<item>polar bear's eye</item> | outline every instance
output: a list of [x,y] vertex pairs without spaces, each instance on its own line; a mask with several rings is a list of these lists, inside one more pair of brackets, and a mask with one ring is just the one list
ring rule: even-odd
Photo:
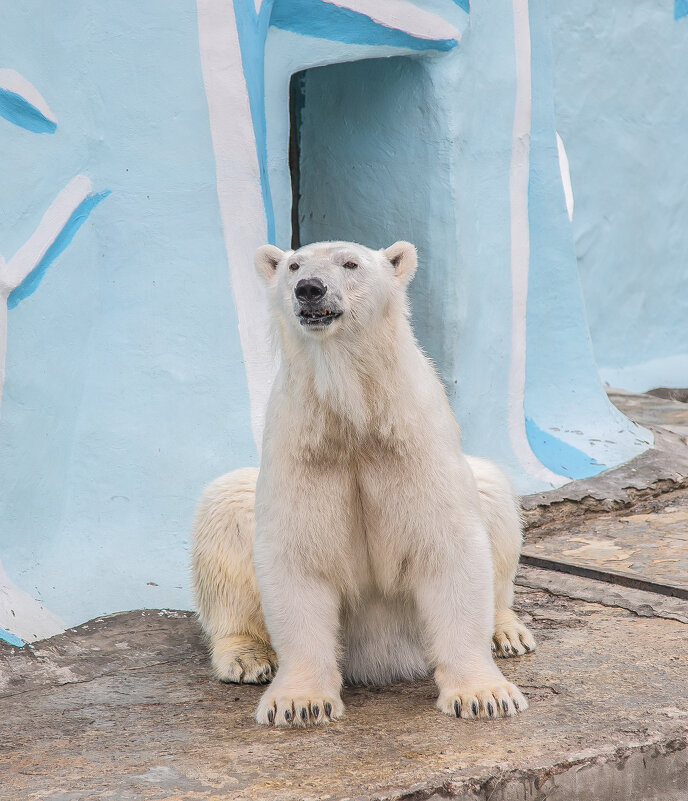
[[289,265],[289,269],[290,271],[294,271],[298,270],[300,266],[298,263],[294,262]]
[[343,264],[344,269],[345,268],[350,269],[355,269],[359,266],[356,262],[352,261],[348,261]]

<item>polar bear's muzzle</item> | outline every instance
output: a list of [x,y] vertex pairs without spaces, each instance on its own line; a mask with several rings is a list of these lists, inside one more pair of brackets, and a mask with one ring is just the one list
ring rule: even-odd
[[301,325],[309,327],[325,327],[342,315],[342,311],[335,308],[329,308],[329,304],[324,300],[327,293],[327,286],[316,276],[298,281],[294,289],[294,294],[299,303],[298,317]]

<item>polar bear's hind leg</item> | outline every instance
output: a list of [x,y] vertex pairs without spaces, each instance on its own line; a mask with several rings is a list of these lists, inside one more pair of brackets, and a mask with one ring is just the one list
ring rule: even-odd
[[514,583],[522,543],[521,522],[518,506],[508,481],[500,469],[490,461],[473,457],[467,457],[478,487],[483,516],[489,536],[491,546],[494,574],[495,617],[492,645],[494,654],[501,657],[520,656],[536,649],[536,642],[528,629],[513,611]]
[[252,552],[255,527],[254,509],[257,469],[245,468],[219,477],[206,488],[199,505],[193,529],[192,562],[192,576],[196,606],[201,624],[209,640],[213,672],[220,681],[239,683],[267,683],[276,671],[276,659],[266,628],[252,560]]
[[224,682],[263,684],[270,681],[276,669],[276,659],[273,651],[269,644],[246,635],[232,635],[224,637],[218,637],[211,639],[212,661],[213,672],[218,679]]

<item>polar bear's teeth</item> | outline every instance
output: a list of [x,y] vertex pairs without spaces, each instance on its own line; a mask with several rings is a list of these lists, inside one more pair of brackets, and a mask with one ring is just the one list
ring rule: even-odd
[[301,324],[316,327],[321,327],[327,325],[342,315],[342,311],[324,309],[312,310],[302,309],[299,313]]

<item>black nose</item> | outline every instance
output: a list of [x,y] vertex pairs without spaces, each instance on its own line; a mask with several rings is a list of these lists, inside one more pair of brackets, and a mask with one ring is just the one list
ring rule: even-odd
[[327,288],[318,278],[299,279],[294,291],[296,298],[303,302],[313,302],[319,300],[326,294]]

